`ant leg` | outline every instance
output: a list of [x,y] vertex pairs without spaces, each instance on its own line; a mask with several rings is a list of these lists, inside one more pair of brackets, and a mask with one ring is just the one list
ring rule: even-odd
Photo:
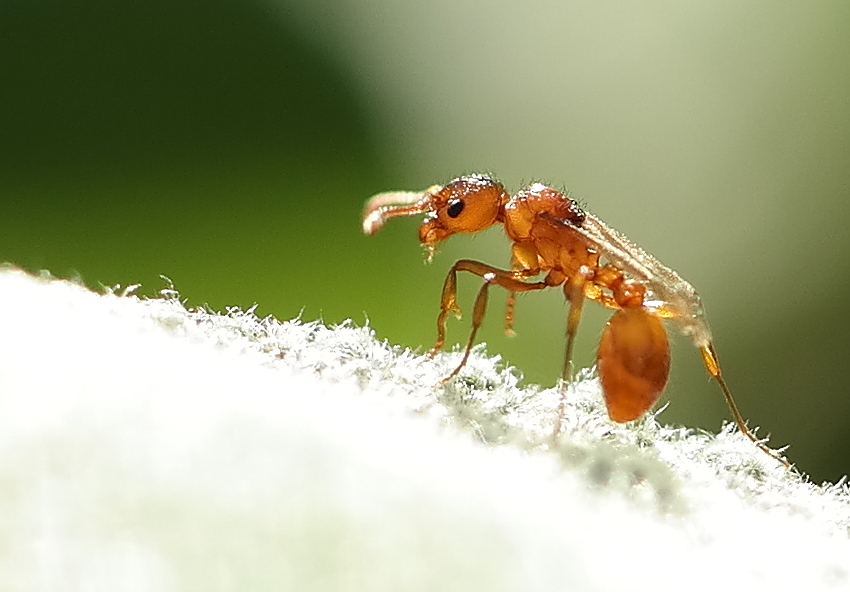
[[575,339],[583,310],[583,298],[580,297],[575,299],[571,297],[568,318],[566,334],[567,338],[565,352],[564,364],[562,371],[562,383],[568,383],[572,382],[573,365],[572,360]]
[[545,288],[553,284],[544,282],[526,283],[520,280],[538,273],[534,271],[507,271],[473,260],[459,260],[451,268],[444,283],[441,300],[441,310],[437,320],[437,342],[428,355],[433,357],[442,350],[445,344],[446,330],[446,325],[449,314],[453,312],[458,319],[463,315],[457,303],[457,271],[466,271],[483,278],[489,274],[494,276],[492,282],[509,290],[508,315],[506,319],[508,329],[512,329],[513,319],[513,304],[516,293]]
[[584,298],[584,286],[592,273],[589,268],[582,266],[564,285],[564,292],[570,306],[566,332],[567,340],[564,363],[562,373],[562,382],[569,383],[572,379],[572,356],[574,348],[574,344],[582,314]]
[[570,306],[568,316],[566,334],[567,338],[562,376],[560,384],[560,396],[558,410],[558,418],[554,435],[556,443],[562,431],[566,408],[567,392],[567,387],[572,381],[572,358],[575,341],[583,309],[584,295],[584,285],[587,281],[591,272],[589,268],[583,267],[564,284],[564,291]]
[[486,311],[490,281],[485,281],[477,295],[474,307],[472,329],[465,350],[464,355],[459,365],[451,374],[440,382],[445,383],[458,375],[460,371],[467,362],[476,337],[484,318]]
[[443,349],[445,344],[446,332],[446,324],[449,314],[453,312],[457,318],[460,318],[462,313],[457,304],[456,298],[457,292],[457,277],[456,266],[453,266],[447,276],[443,287],[441,299],[441,310],[437,320],[437,342],[427,355],[432,358]]
[[[512,275],[514,279],[525,280],[529,279],[540,274],[540,270],[537,250],[532,243],[528,242],[512,244]],[[511,336],[515,335],[513,328],[515,316],[516,297],[517,293],[511,290],[508,295],[505,316],[505,331],[506,335]]]
[[[506,307],[505,320],[505,333],[512,338],[515,334],[513,328],[515,317],[515,311],[517,292],[511,290],[508,295]],[[539,270],[514,270],[511,275],[516,279],[523,280],[539,274]],[[554,285],[551,280],[547,279],[547,285]]]
[[486,313],[488,291],[491,284],[499,285],[512,293],[540,290],[550,286],[546,281],[527,283],[515,278],[516,272],[502,270],[483,263],[471,260],[459,260],[451,268],[444,284],[441,303],[441,311],[437,320],[438,337],[437,342],[429,354],[432,358],[445,346],[446,322],[450,312],[460,313],[456,298],[457,294],[457,271],[466,271],[483,278],[485,282],[476,299],[473,317],[473,327],[462,362],[446,380],[456,376],[468,360],[475,338]]
[[508,294],[505,317],[505,335],[512,336],[516,335],[513,329],[514,321],[514,314],[516,303],[516,292],[512,291]]
[[780,462],[788,468],[791,468],[791,464],[786,460],[770,449],[757,439],[747,426],[722,376],[718,358],[712,342],[700,347],[704,363],[708,371],[719,384],[728,405],[740,431],[752,441],[759,448],[771,457]]

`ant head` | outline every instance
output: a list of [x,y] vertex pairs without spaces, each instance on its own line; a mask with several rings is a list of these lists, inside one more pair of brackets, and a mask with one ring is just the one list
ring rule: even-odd
[[430,249],[443,240],[456,233],[474,233],[485,229],[496,223],[509,196],[502,185],[486,176],[470,175],[455,179],[445,186],[434,186],[422,192],[395,192],[378,194],[367,202],[363,220],[363,232],[368,235],[376,234],[390,218],[427,214],[419,232],[420,241]]
[[485,229],[496,223],[499,219],[505,203],[509,200],[509,196],[502,185],[486,176],[478,175],[470,175],[455,179],[432,194],[429,203],[429,215],[420,227],[419,236],[420,240],[425,246],[432,248],[438,243],[457,233],[474,233]]

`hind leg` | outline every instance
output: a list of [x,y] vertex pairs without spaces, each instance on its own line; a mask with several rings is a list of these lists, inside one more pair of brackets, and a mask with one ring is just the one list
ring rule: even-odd
[[724,397],[737,424],[740,431],[754,443],[764,452],[790,469],[790,463],[759,441],[746,424],[722,376],[718,358],[712,343],[708,343],[700,348],[705,366],[711,375],[718,383],[723,393]]

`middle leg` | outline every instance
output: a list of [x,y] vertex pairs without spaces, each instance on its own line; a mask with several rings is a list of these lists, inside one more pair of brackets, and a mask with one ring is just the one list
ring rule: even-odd
[[559,395],[558,415],[553,438],[556,444],[563,429],[567,397],[567,390],[573,376],[573,366],[572,359],[575,341],[583,310],[584,294],[584,287],[592,276],[592,270],[586,266],[582,266],[576,273],[572,275],[564,285],[564,292],[569,305],[569,309],[566,332],[566,342],[564,362],[561,381],[559,383],[560,397]]

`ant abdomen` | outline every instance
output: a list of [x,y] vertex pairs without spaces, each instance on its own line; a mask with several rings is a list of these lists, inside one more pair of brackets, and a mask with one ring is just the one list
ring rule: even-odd
[[670,373],[670,352],[667,334],[661,319],[642,308],[631,308],[618,310],[606,325],[600,344],[597,357],[597,365],[609,416],[614,421],[622,423],[636,420],[643,416],[656,402],[665,388]]

